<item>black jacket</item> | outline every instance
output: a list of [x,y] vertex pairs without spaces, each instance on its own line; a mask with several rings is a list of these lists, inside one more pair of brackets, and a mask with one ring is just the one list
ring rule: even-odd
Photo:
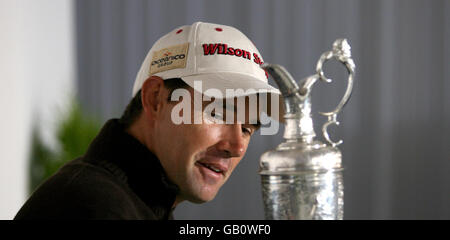
[[158,159],[143,145],[133,137],[125,132],[123,126],[114,118],[108,121],[91,144],[85,155],[68,163],[36,190],[16,215],[15,219],[172,219],[172,207],[178,190],[177,186],[169,182],[165,173]]

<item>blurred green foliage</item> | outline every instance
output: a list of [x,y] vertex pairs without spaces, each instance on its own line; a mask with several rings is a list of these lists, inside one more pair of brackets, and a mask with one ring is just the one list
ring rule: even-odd
[[101,127],[100,121],[83,113],[80,104],[75,100],[73,100],[69,110],[59,123],[56,129],[56,138],[59,145],[58,150],[52,150],[42,142],[37,126],[33,126],[30,162],[30,176],[29,193],[33,192],[38,186],[51,176],[63,165],[67,162],[83,155],[91,142],[98,133]]

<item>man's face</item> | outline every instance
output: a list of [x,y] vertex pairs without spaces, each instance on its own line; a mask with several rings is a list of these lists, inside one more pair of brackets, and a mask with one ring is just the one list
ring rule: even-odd
[[[249,122],[240,123],[235,120],[232,124],[225,123],[219,124],[206,117],[203,111],[196,111],[192,107],[191,114],[192,120],[196,115],[203,120],[201,124],[187,124],[183,123],[179,124],[174,124],[171,118],[172,110],[177,103],[165,102],[162,107],[161,117],[157,121],[155,132],[155,148],[156,154],[160,160],[170,180],[179,186],[181,200],[187,200],[198,203],[209,201],[213,199],[222,185],[225,183],[246,152],[251,136],[258,128],[258,124],[246,124]],[[193,103],[194,89],[189,89]],[[203,108],[211,102],[203,101]],[[222,112],[226,115],[226,109]]]

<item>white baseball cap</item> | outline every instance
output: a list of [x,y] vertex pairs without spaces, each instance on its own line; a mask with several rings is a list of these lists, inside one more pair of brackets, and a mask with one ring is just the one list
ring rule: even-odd
[[[263,58],[252,42],[240,31],[234,27],[209,23],[197,22],[193,24],[179,27],[157,40],[148,53],[136,77],[133,89],[133,98],[141,88],[144,82],[151,76],[157,76],[163,79],[180,78],[190,86],[198,91],[193,81],[201,81],[203,94],[208,95],[207,89],[218,89],[223,93],[223,97],[240,97],[255,93],[247,90],[254,90],[259,93],[280,93],[277,89],[268,84],[268,75],[260,66],[263,62]],[[233,95],[225,95],[227,89],[242,89],[245,91],[237,92],[233,91]]]

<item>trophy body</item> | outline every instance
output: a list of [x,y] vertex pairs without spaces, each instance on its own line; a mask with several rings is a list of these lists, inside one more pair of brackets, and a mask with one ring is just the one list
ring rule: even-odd
[[[260,172],[261,176],[264,205],[266,206],[265,213],[266,219],[307,219],[311,220],[332,219],[343,219],[343,180],[341,162],[341,152],[335,147],[325,146],[319,143],[316,145],[308,145],[296,142],[287,144],[280,145],[276,150],[267,152],[261,157],[261,164],[268,167],[273,161],[285,166],[270,166],[271,170],[265,168]],[[324,164],[314,165],[313,160]]]

